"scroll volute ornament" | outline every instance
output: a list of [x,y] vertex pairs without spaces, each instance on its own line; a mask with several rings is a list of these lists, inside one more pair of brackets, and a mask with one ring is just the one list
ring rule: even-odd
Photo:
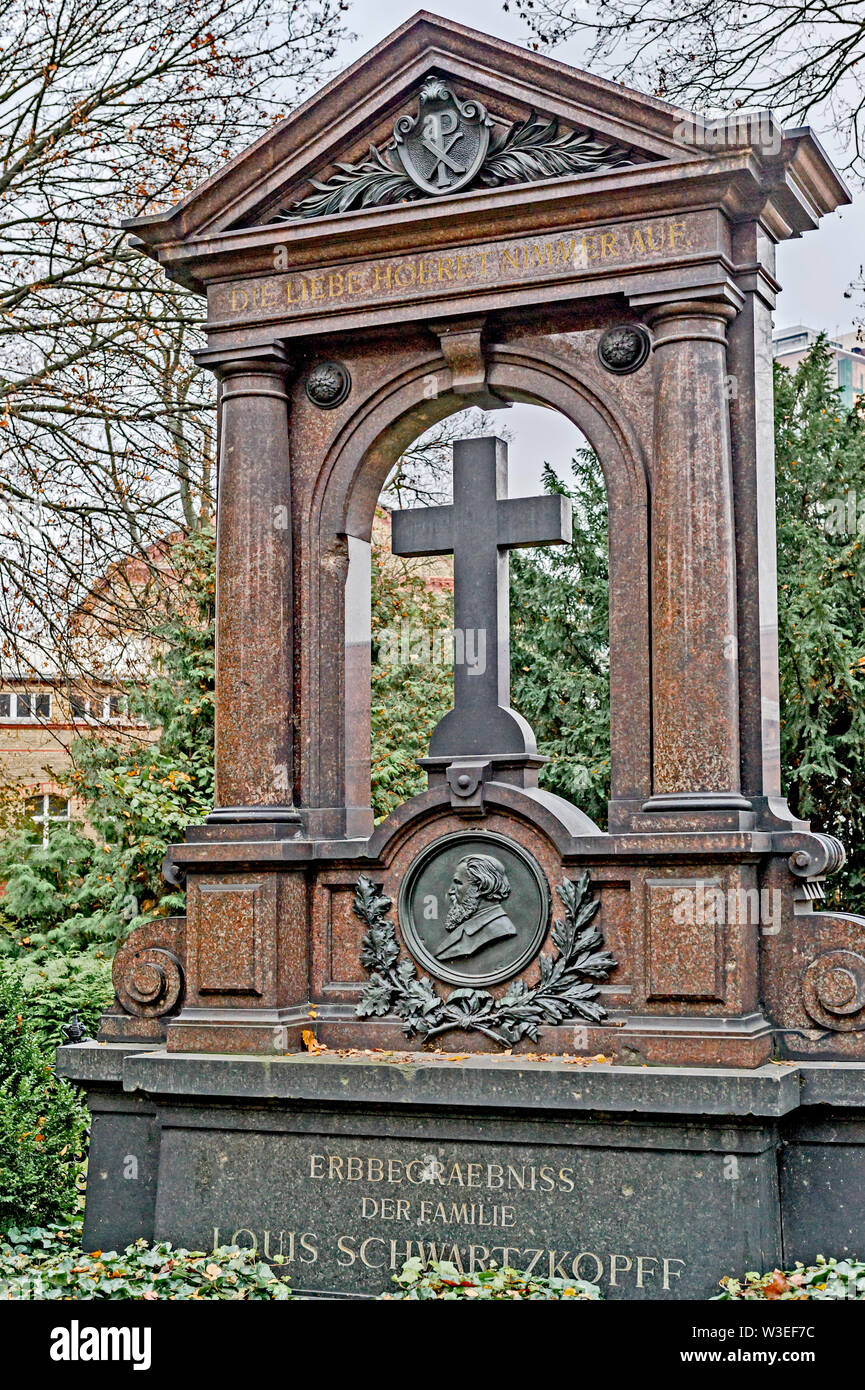
[[850,1032],[865,1029],[865,957],[855,951],[847,949],[837,949],[825,952],[814,959],[805,970],[802,982],[803,1001],[807,1012],[814,1021],[833,1031]]
[[184,947],[185,918],[176,917],[153,920],[134,930],[120,948],[114,958],[112,976],[117,1003],[124,1012],[136,1018],[153,1020],[165,1018],[180,1012],[185,992]]

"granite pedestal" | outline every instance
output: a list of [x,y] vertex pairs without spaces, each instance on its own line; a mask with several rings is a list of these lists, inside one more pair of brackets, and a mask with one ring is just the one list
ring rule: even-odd
[[623,1067],[476,1055],[456,1062],[423,1054],[352,1058],[325,1055],[276,1058],[186,1055],[89,1043],[61,1049],[61,1070],[85,1086],[94,1117],[84,1245],[104,1249],[143,1236],[203,1250],[226,1242],[256,1248],[266,1260],[282,1255],[294,1288],[319,1295],[375,1296],[407,1259],[419,1254],[453,1260],[469,1271],[493,1262],[597,1281],[608,1299],[702,1299],[712,1296],[720,1277],[831,1252],[840,1255],[865,1251],[865,1064],[770,1064],[750,1070]]

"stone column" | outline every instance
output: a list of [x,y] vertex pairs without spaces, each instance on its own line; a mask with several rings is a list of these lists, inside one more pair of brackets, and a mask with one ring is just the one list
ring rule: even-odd
[[758,221],[738,223],[733,230],[733,259],[737,267],[736,284],[744,296],[744,306],[728,330],[728,365],[737,388],[730,399],[732,452],[737,534],[742,791],[752,802],[762,829],[801,830],[805,824],[794,816],[782,795],[778,651],[778,600],[772,356],[772,312],[778,287],[775,278],[775,242]]
[[293,803],[293,609],[291,476],[289,452],[288,361],[281,348],[271,345],[230,352],[197,353],[197,362],[217,372],[221,383],[217,527],[215,806],[210,822],[299,822],[299,814]]
[[750,808],[740,791],[736,584],[731,451],[727,395],[726,326],[737,308],[721,299],[671,302],[650,306],[647,315],[654,332],[655,415],[652,490],[653,793],[644,810],[677,812],[734,811]]

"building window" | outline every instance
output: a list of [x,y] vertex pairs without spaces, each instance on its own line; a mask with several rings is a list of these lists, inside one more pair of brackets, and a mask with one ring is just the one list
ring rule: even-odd
[[843,403],[848,409],[854,404],[853,380],[853,366],[851,358],[837,357],[837,368],[838,384],[841,389]]
[[0,719],[12,719],[31,721],[41,720],[51,718],[51,695],[47,693],[0,692]]
[[82,719],[108,721],[121,718],[125,712],[125,696],[113,695],[92,699],[79,694],[70,694],[69,703],[73,719]]
[[45,793],[29,797],[26,802],[27,824],[35,840],[40,840],[44,846],[48,843],[51,825],[59,823],[69,824],[69,801],[62,796],[52,793]]

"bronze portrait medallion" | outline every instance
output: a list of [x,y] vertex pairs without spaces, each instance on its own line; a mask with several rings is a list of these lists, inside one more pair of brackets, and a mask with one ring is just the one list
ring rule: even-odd
[[398,912],[405,945],[421,966],[439,979],[464,986],[489,986],[519,973],[540,950],[548,929],[550,902],[549,886],[539,865],[527,851],[502,835],[479,832],[460,832],[443,837],[421,851],[408,870],[400,890]]

